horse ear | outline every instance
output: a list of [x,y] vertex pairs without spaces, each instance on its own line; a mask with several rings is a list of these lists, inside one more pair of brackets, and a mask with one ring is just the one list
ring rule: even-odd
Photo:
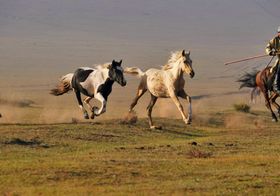
[[122,62],[122,58],[119,63],[121,67]]
[[117,61],[113,60],[111,65],[110,68],[114,67],[116,63],[116,62]]
[[185,56],[185,50],[182,51],[182,56]]
[[188,57],[190,55],[190,51],[188,51],[187,53]]

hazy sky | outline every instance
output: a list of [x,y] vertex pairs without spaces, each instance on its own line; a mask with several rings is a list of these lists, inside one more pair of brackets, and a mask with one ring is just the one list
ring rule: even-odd
[[140,0],[37,0],[0,0],[0,81],[5,82],[7,77],[45,83],[51,78],[55,78],[65,73],[73,71],[77,66],[88,65],[110,61],[114,58],[117,60],[122,58],[125,66],[138,66],[145,68],[162,64],[166,62],[171,50],[182,49],[190,49],[195,68],[201,73],[197,77],[215,74],[217,70],[224,69],[222,64],[227,60],[263,53],[266,43],[275,34],[277,26],[280,25],[280,0]]

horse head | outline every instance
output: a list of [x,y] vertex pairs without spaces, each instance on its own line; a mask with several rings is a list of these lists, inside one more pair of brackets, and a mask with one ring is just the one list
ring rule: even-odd
[[115,81],[121,85],[121,86],[125,86],[126,85],[126,81],[123,74],[124,71],[122,67],[121,68],[122,60],[121,60],[118,62],[114,60],[113,60],[111,65],[109,67],[109,78],[114,81]]
[[182,69],[185,73],[189,74],[191,78],[193,78],[195,74],[195,73],[192,67],[192,61],[190,57],[190,51],[189,51],[186,53],[184,49],[182,52],[182,59],[183,57],[182,63],[183,61]]

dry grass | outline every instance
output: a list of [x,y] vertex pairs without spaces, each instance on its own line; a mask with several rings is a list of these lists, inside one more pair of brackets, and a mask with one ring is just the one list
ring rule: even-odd
[[[207,127],[195,123],[191,126],[186,126],[181,120],[171,119],[155,119],[155,123],[163,126],[163,130],[150,130],[146,119],[140,119],[134,124],[121,124],[117,121],[103,121],[96,123],[57,124],[49,125],[13,124],[0,125],[0,145],[1,149],[0,166],[0,193],[4,195],[87,195],[95,194],[126,195],[133,194],[148,195],[152,194],[177,195],[199,194],[206,195],[236,195],[243,193],[250,195],[277,195],[280,186],[279,159],[279,145],[280,137],[278,124],[273,124],[269,121],[263,120],[263,116],[252,116],[252,114],[243,114],[247,119],[242,126],[238,126],[226,128],[222,122],[229,116],[240,114],[241,113],[228,113],[223,115],[216,113],[211,115],[211,126]],[[258,124],[253,123],[255,119]]]
[[246,104],[242,103],[238,104],[234,104],[233,106],[236,111],[240,112],[249,113],[250,111],[250,106]]

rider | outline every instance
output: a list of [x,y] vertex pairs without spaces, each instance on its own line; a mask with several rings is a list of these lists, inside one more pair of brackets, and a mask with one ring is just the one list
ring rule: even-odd
[[274,80],[273,87],[276,92],[280,94],[280,69],[278,65],[279,65],[280,55],[280,25],[278,28],[278,34],[274,38],[270,40],[266,47],[266,53],[270,55],[271,56],[277,56],[277,59],[274,65],[271,67],[270,72],[270,73],[274,73],[276,72],[275,78]]

